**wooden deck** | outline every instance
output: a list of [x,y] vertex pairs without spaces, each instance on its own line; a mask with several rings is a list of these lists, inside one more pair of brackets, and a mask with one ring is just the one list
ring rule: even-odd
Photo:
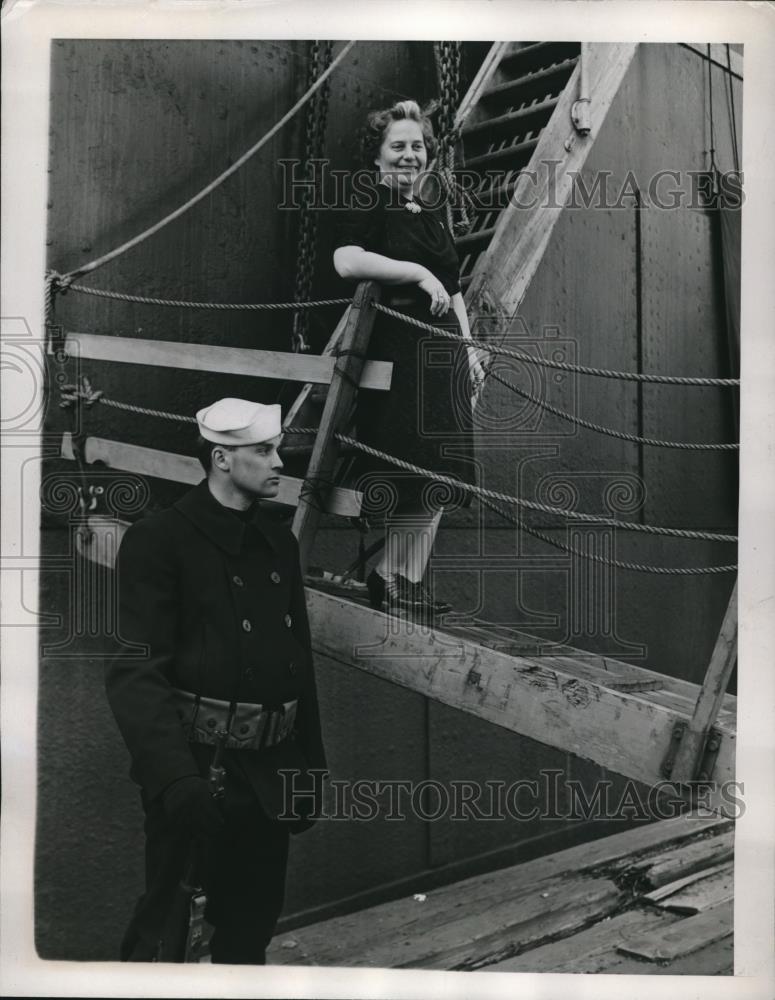
[[[409,688],[434,699],[551,746],[595,762],[615,772],[651,785],[670,777],[669,761],[675,754],[675,729],[691,719],[701,686],[607,657],[566,647],[552,649],[542,640],[511,628],[474,619],[447,617],[434,629],[375,611],[366,604],[362,591],[315,582],[307,591],[314,650],[332,659]],[[717,785],[734,780],[736,725],[736,697],[725,695],[715,726],[720,744],[708,778]]]
[[551,855],[426,892],[420,879],[412,896],[285,933],[274,940],[267,955],[268,964],[430,969],[472,971],[724,975],[733,974],[733,910],[732,895],[733,821],[692,816],[645,825]]

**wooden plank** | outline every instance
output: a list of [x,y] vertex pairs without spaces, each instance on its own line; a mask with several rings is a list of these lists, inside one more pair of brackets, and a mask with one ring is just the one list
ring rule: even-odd
[[588,928],[561,940],[528,950],[517,957],[487,966],[483,971],[498,972],[585,974],[604,973],[608,974],[653,975],[663,974],[680,975],[710,975],[733,974],[732,935],[662,966],[624,955],[616,947],[647,931],[670,927],[679,919],[673,914],[662,911],[645,911],[633,909],[601,921]]
[[728,865],[722,864],[706,869],[700,870],[687,875],[659,887],[645,894],[639,898],[650,903],[658,904],[663,900],[686,887],[708,876],[724,869]]
[[669,926],[645,933],[642,937],[619,945],[618,950],[624,954],[631,955],[652,962],[670,961],[680,958],[729,936],[733,931],[733,903],[727,902],[696,915],[679,921]]
[[646,885],[652,890],[673,882],[678,878],[734,860],[734,831],[729,831],[712,838],[699,840],[682,846],[651,859],[627,866],[622,873],[622,879],[635,884]]
[[[296,399],[286,413],[284,420],[284,426],[292,426],[296,425],[307,426],[302,415],[306,416],[308,408],[304,406],[308,401],[314,383],[308,382],[302,388]],[[321,353],[325,356],[331,356],[339,343],[349,315],[350,306],[348,306],[339,321],[332,335]]]
[[[88,437],[85,442],[84,454],[86,463],[102,462],[106,467],[195,486],[204,478],[204,472],[197,458],[97,437]],[[327,512],[346,517],[355,517],[359,515],[362,495],[354,491],[336,487],[331,490],[327,502]],[[297,506],[303,481],[281,475],[279,492],[274,502],[290,506]],[[61,457],[70,460],[74,459],[70,432],[63,434]]]
[[568,937],[529,949],[518,956],[488,965],[484,971],[491,972],[528,972],[539,973],[554,972],[558,973],[591,971],[591,967],[599,967],[604,956],[615,955],[617,943],[625,937],[664,927],[674,922],[676,918],[660,911],[631,909],[596,923],[590,927]]
[[[446,632],[456,635],[469,636],[492,648],[517,655],[522,653],[555,665],[560,669],[567,667],[582,674],[586,668],[594,671],[607,686],[622,690],[647,690],[647,700],[675,709],[685,715],[690,715],[696,702],[699,689],[698,685],[636,665],[579,649],[568,653],[565,645],[559,653],[538,653],[548,645],[545,640],[503,625],[491,624],[477,620],[476,625],[463,622],[443,625]],[[736,697],[726,694],[719,714],[726,727],[734,732],[736,724]],[[595,677],[594,672],[586,676]]]
[[605,878],[590,879],[569,876],[554,892],[540,891],[529,895],[513,898],[492,906],[484,914],[468,915],[463,901],[456,918],[442,926],[426,932],[420,926],[418,936],[413,934],[397,944],[379,945],[358,956],[357,964],[377,967],[474,970],[503,959],[554,936],[569,934],[589,921],[601,919],[621,906],[622,895],[614,883]]
[[509,42],[494,42],[487,54],[462,100],[455,116],[455,125],[458,125],[469,117],[488,86],[510,44]]
[[696,914],[734,899],[734,873],[732,864],[728,864],[704,876],[675,894],[670,896],[663,905],[672,912],[684,914]]
[[[540,661],[499,652],[474,641],[388,616],[338,597],[310,590],[308,601],[313,624],[313,642],[317,650],[332,658],[411,689],[541,742],[593,761],[616,772],[652,784],[662,780],[661,767],[669,748],[675,722],[688,720],[686,714],[648,701],[648,693],[617,692],[575,673],[571,663],[561,670],[545,667]],[[716,781],[734,779],[734,732],[726,730],[717,762]]]
[[[262,378],[330,385],[336,359],[327,356],[143,339],[78,333],[67,333],[67,347],[78,344],[78,357],[94,360],[145,365],[215,373],[245,375]],[[392,375],[392,363],[381,361],[366,361],[363,366],[359,384],[361,388],[389,391]]]
[[729,601],[692,717],[681,739],[670,776],[673,781],[691,781],[698,777],[702,780],[708,780],[712,775],[698,771],[701,754],[710,730],[714,725],[725,696],[733,668],[737,660],[737,637],[738,625],[737,602],[737,583],[736,579]]
[[[345,952],[314,955],[315,964],[339,964],[346,955],[346,964],[357,967],[400,968],[475,969],[555,934],[571,932],[591,919],[601,918],[621,905],[621,894],[613,882],[604,878],[589,878],[569,875],[561,884],[493,902],[481,912],[472,913],[464,896],[459,897],[458,904],[429,920],[424,904],[415,904],[419,917],[396,936],[386,939],[380,931],[372,926],[370,937],[356,951],[348,938],[337,938]],[[295,936],[301,938],[303,932],[295,932]],[[310,954],[301,943],[304,953]]]
[[[608,974],[633,975],[711,976],[734,975],[734,957],[733,934],[729,935],[688,955],[663,963],[647,963],[637,958],[618,953],[610,957],[601,967],[588,969],[591,972],[600,972]],[[568,969],[569,972],[584,971],[580,969]]]
[[637,48],[636,44],[590,44],[584,52],[589,55],[588,66],[591,99],[590,114],[591,134],[582,137],[576,133],[571,122],[571,110],[577,96],[580,67],[576,66],[546,127],[543,131],[526,170],[520,175],[508,206],[500,214],[495,234],[487,252],[480,256],[474,268],[465,301],[476,313],[500,315],[505,320],[515,313],[542,259],[565,202],[570,194],[575,177],[581,170]]
[[[341,339],[341,349],[335,365],[335,376],[328,393],[315,443],[304,482],[321,484],[321,497],[326,495],[331,487],[322,487],[332,479],[340,447],[334,435],[341,431],[354,406],[366,351],[376,314],[373,305],[379,301],[380,287],[374,282],[363,281],[358,284]],[[300,497],[291,529],[298,539],[302,572],[306,572],[317,527],[322,510],[317,491],[305,497]]]
[[[644,852],[654,852],[665,846],[684,842],[730,825],[728,821],[694,815],[635,827],[629,830],[506,868],[470,878],[429,891],[421,904],[409,897],[291,931],[270,947],[270,961],[279,964],[297,964],[304,961],[328,964],[346,964],[375,938],[386,943],[415,932],[421,924],[427,927],[444,920],[448,914],[464,905],[468,914],[485,913],[493,902],[524,896],[528,892],[556,884],[562,885],[569,872],[575,876],[613,866],[626,859],[630,861]],[[423,890],[422,882],[418,882],[417,891]]]

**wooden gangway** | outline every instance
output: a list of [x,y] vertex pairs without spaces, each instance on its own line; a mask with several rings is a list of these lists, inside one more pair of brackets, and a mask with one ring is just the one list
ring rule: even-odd
[[[694,718],[702,686],[608,657],[565,646],[553,649],[547,641],[507,626],[491,624],[479,619],[448,615],[434,628],[372,610],[356,591],[318,583],[307,591],[314,650],[338,662],[395,683],[499,726],[596,763],[625,776],[652,785],[677,776],[675,759],[684,733]],[[736,698],[725,694],[713,726],[715,749],[697,764],[697,773],[705,768],[705,779],[718,785],[734,779],[736,728]]]
[[693,815],[647,824],[537,859],[429,890],[419,876],[414,892],[400,899],[277,935],[267,953],[268,964],[507,972],[731,975],[733,971],[733,822]]

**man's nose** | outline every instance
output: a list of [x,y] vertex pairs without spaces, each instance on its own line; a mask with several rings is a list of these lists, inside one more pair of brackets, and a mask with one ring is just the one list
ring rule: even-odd
[[278,451],[275,451],[273,460],[272,465],[272,469],[283,469],[284,465]]

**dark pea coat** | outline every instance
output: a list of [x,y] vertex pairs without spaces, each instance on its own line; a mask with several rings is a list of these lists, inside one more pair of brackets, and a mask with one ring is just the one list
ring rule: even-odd
[[117,563],[120,638],[141,647],[125,648],[106,668],[107,697],[132,758],[131,777],[141,786],[147,802],[156,798],[169,784],[182,776],[204,774],[213,748],[188,743],[173,702],[172,686],[213,698],[272,706],[298,698],[295,734],[276,746],[256,751],[232,750],[223,755],[227,776],[237,768],[270,818],[282,813],[284,784],[278,772],[280,768],[298,769],[309,780],[308,768],[325,769],[326,763],[321,734],[307,614],[296,540],[288,528],[272,521],[257,506],[247,523],[217,502],[204,480],[169,509],[132,524],[121,543]]

